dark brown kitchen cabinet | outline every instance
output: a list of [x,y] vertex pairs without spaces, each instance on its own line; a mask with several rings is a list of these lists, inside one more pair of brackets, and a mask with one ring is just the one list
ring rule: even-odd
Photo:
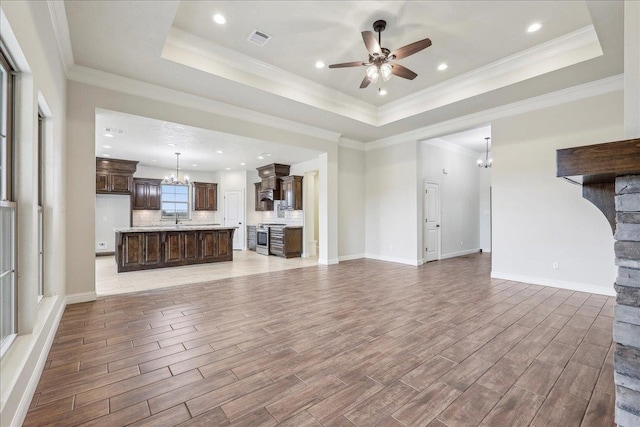
[[216,262],[233,260],[233,235],[236,228],[214,228],[216,229],[192,230],[177,229],[169,231],[116,231],[116,261],[118,272],[132,271],[157,268]]
[[173,264],[182,265],[193,263],[198,257],[198,231],[181,231],[179,232],[167,232],[165,239],[165,264],[168,266]]
[[161,232],[152,232],[148,233],[128,233],[123,235],[120,242],[117,243],[120,253],[121,260],[119,264],[126,270],[134,270],[142,268],[152,268],[161,264],[162,260],[161,247]]
[[282,182],[282,198],[283,208],[287,210],[303,210],[303,205],[302,195],[303,193],[303,176],[287,176],[280,178]]
[[[261,179],[261,191],[271,190],[269,194],[272,200],[281,200],[281,181],[279,178],[283,176],[289,175],[290,165],[274,164],[276,163],[256,168]],[[269,210],[272,210],[272,206]]]
[[200,249],[198,254],[199,260],[206,261],[216,260],[217,261],[226,261],[232,259],[232,251],[233,231],[229,230],[213,230],[209,231],[203,231],[199,232]]
[[162,180],[160,179],[134,178],[133,183],[133,191],[132,210],[160,210],[161,206],[161,184]]
[[302,253],[302,227],[293,227],[269,226],[269,234],[270,238],[269,245],[270,254],[286,258],[300,257]]
[[105,194],[103,193],[120,194],[132,194],[133,184],[133,175],[137,168],[137,161],[133,161],[117,159],[111,159],[96,157],[96,193]]
[[217,183],[193,182],[193,189],[194,194],[193,199],[193,210],[213,211],[217,211]]
[[254,183],[255,189],[255,211],[273,211],[273,200],[260,200],[260,193],[262,190],[262,182],[257,182],[259,183]]

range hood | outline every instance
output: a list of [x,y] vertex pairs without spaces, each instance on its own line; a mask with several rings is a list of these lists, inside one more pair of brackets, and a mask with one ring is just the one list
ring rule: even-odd
[[273,201],[274,199],[274,190],[272,189],[267,189],[259,191],[258,196],[259,200],[262,201]]

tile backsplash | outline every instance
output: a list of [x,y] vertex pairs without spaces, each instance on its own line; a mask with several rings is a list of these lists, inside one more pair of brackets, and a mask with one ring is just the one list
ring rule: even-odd
[[[285,210],[279,210],[280,205],[281,201],[274,201],[274,211],[267,211],[262,213],[262,223],[280,223],[290,225],[297,225],[304,226],[304,211],[300,210],[293,211]],[[285,216],[279,216],[283,214]]]
[[[161,210],[134,210],[132,216],[132,226],[136,227],[143,226],[161,226],[173,224],[175,220],[165,220],[161,219]],[[218,211],[191,211],[191,219],[179,221],[182,223],[195,225],[202,224],[207,224],[222,223],[222,213]]]

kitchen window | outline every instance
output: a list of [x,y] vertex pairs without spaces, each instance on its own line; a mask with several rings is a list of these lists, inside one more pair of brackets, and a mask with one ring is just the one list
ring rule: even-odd
[[0,174],[0,357],[5,353],[16,335],[17,328],[16,313],[16,279],[15,275],[16,255],[16,204],[13,198],[13,183],[14,179],[13,162],[13,123],[14,101],[13,95],[14,71],[4,51],[0,48]]
[[189,185],[163,184],[161,187],[161,205],[162,219],[170,219],[178,221],[184,219],[189,219],[190,210],[189,195]]

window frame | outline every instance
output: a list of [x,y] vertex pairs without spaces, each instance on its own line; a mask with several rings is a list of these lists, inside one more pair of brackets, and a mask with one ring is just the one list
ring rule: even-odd
[[[9,301],[6,306],[4,300],[2,310],[9,312],[8,319],[10,325],[6,336],[0,328],[0,358],[2,358],[17,336],[18,321],[16,263],[17,252],[16,239],[17,218],[16,211],[17,205],[14,199],[14,146],[15,91],[15,69],[3,45],[0,42],[0,66],[6,76],[6,84],[2,84],[2,90],[0,102],[0,140],[2,144],[0,148],[3,154],[0,160],[2,164],[0,168],[0,208],[3,212],[2,217],[6,214],[10,216],[7,229],[0,229],[3,240],[9,239],[9,251],[8,264],[4,266],[4,260],[0,260],[0,292],[5,292],[2,288],[4,280],[9,276]],[[4,220],[0,222],[0,228],[6,224]]]
[[[192,184],[170,184],[162,183],[160,190],[161,214],[161,220],[169,220],[173,221],[190,220],[191,218],[191,193],[190,189]],[[174,200],[166,200],[165,195],[164,188],[173,188],[180,187],[186,188],[187,201],[186,202]],[[178,215],[176,219],[176,214],[177,210],[174,210],[174,212],[169,214],[165,214],[164,203],[171,203],[177,205],[185,205],[187,214],[183,217]]]

